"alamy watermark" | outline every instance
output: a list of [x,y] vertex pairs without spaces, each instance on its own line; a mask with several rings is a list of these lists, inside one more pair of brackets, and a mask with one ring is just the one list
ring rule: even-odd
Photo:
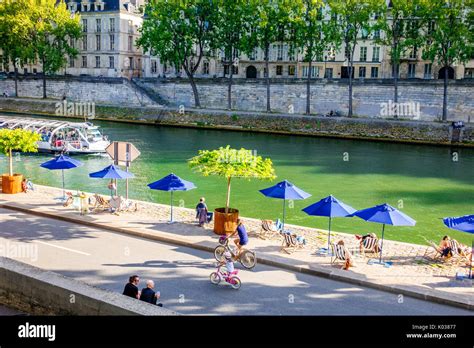
[[33,261],[31,262],[36,262],[38,259],[38,246],[34,244],[16,243],[7,241],[3,243],[0,243],[0,256],[17,259],[17,258],[22,259],[27,259]]
[[420,108],[420,103],[411,101],[402,103],[396,102],[389,100],[388,102],[380,103],[380,116],[385,117],[410,117],[416,120],[420,119],[421,115]]
[[56,115],[59,116],[84,117],[84,118],[95,119],[95,102],[72,102],[65,100],[61,102],[57,102],[55,105],[56,110],[55,111]]

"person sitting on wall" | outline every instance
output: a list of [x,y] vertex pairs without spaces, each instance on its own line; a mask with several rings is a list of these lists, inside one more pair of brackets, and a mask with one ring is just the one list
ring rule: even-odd
[[146,283],[147,287],[142,289],[141,294],[139,299],[142,301],[146,302],[163,307],[162,303],[157,303],[157,301],[160,297],[160,292],[158,291],[156,292],[152,289],[154,289],[154,281],[152,280],[147,280]]

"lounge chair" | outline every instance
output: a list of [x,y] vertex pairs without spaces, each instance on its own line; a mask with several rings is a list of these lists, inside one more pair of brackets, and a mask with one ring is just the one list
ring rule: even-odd
[[100,195],[99,194],[95,194],[94,196],[95,200],[95,204],[92,208],[93,212],[94,211],[98,209],[105,210],[109,210],[111,209],[110,202],[111,201],[107,200]]
[[138,208],[137,203],[133,203],[131,200],[127,200],[121,196],[117,196],[119,197],[114,197],[111,199],[109,204],[111,209],[115,212],[134,212],[138,210]]
[[66,201],[63,204],[64,207],[67,207],[74,203],[74,198],[72,192],[67,192],[65,193],[66,197]]
[[291,233],[285,233],[283,232],[280,234],[283,240],[282,245],[280,251],[283,251],[289,254],[290,254],[296,251],[304,249],[306,243],[304,239],[305,238],[299,237],[295,234]]
[[261,228],[260,232],[258,236],[263,239],[271,239],[276,237],[280,238],[281,236],[280,231],[277,227],[272,220],[261,220]]
[[449,261],[456,264],[467,262],[469,262],[470,258],[470,254],[466,254],[466,252],[462,250],[458,241],[453,239],[451,241],[450,239],[451,251],[452,257],[447,260]]
[[434,260],[438,260],[441,258],[442,254],[442,253],[439,247],[435,242],[428,240],[425,241],[430,245],[426,248],[424,255],[423,254],[423,258],[429,258]]
[[365,257],[366,252],[369,252],[377,254],[379,251],[379,240],[376,238],[370,237],[366,237],[360,241],[359,247],[360,251],[364,256]]
[[[336,263],[337,262],[342,262],[344,263],[342,267],[342,269],[344,269],[346,265],[346,263],[349,257],[350,253],[345,246],[346,245],[340,245],[335,243],[331,243],[332,252],[331,261],[331,265]],[[352,263],[351,261],[351,266],[355,266]]]

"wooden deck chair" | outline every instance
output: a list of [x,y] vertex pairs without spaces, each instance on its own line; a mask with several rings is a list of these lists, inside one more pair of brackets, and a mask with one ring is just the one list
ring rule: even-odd
[[258,234],[260,238],[265,239],[271,239],[276,237],[280,237],[280,232],[275,225],[272,220],[261,220],[261,229],[259,234]]
[[434,242],[432,241],[426,240],[429,245],[426,249],[424,253],[423,258],[429,258],[434,260],[438,260],[440,259],[442,254],[440,249],[438,245]]
[[281,252],[283,251],[289,254],[290,254],[298,250],[302,250],[303,249],[305,245],[304,240],[299,239],[295,234],[287,233],[281,233],[282,239],[283,239],[282,244],[280,251]]
[[378,246],[379,240],[376,238],[368,237],[360,241],[360,252],[365,256],[363,257],[367,256],[364,254],[367,252],[378,253],[377,248],[378,250]]
[[335,264],[337,262],[343,262],[344,264],[342,268],[344,268],[346,263],[347,259],[346,249],[344,245],[339,245],[335,243],[331,243],[332,250],[331,263],[331,264]]
[[94,195],[95,199],[95,204],[92,209],[94,211],[98,209],[104,210],[108,210],[111,209],[110,201],[108,200],[107,200],[100,195],[98,194],[96,194]]
[[471,259],[469,259],[470,255],[465,255],[461,249],[461,248],[458,241],[453,239],[449,241],[451,248],[451,253],[452,257],[446,260],[449,262],[457,264],[460,263],[467,262]]

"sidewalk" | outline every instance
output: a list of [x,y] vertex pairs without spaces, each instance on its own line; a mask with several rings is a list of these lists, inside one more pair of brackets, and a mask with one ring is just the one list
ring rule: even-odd
[[[308,242],[307,247],[290,255],[280,252],[281,240],[263,240],[255,236],[260,229],[260,220],[245,218],[245,222],[250,234],[250,248],[256,251],[259,263],[313,275],[320,276],[386,291],[399,295],[405,295],[473,310],[474,306],[474,292],[471,280],[455,280],[456,271],[469,272],[466,266],[450,266],[430,261],[423,258],[426,247],[417,245],[386,240],[384,242],[384,260],[392,262],[392,266],[387,268],[380,265],[368,265],[368,259],[357,253],[357,242],[353,235],[336,232],[331,234],[334,241],[342,239],[354,254],[356,266],[348,271],[340,270],[341,265],[331,265],[330,257],[317,255],[316,250],[327,245],[326,231],[318,230],[299,226],[285,225],[299,235],[304,235]],[[217,245],[217,236],[212,231],[212,225],[205,228],[199,228],[194,221],[195,212],[191,209],[174,207],[174,217],[180,223],[166,224],[169,217],[169,206],[138,201],[139,212],[116,215],[106,212],[98,212],[82,216],[72,208],[64,208],[54,197],[61,196],[61,190],[54,188],[36,185],[36,191],[26,194],[8,195],[0,194],[0,206],[24,212],[141,237],[212,252]],[[400,301],[403,297],[397,296],[393,301]]]

